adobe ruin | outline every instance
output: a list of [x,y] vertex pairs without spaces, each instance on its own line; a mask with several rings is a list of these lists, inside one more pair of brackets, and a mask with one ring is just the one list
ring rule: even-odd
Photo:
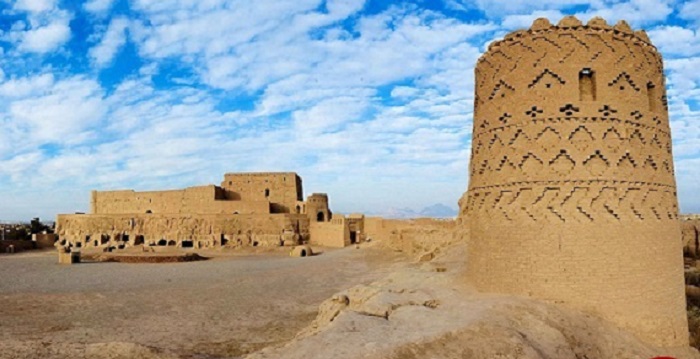
[[603,19],[594,18],[585,25],[574,17],[566,17],[555,26],[545,19],[537,19],[529,29],[514,32],[491,44],[476,66],[474,119],[469,188],[460,201],[460,216],[468,221],[471,233],[467,262],[470,278],[480,290],[531,296],[594,312],[654,344],[665,346],[688,346],[688,336],[683,279],[683,263],[677,201],[662,58],[643,30],[634,31],[623,20],[611,27]]
[[[292,246],[308,242],[322,246],[341,247],[352,244],[350,222],[342,215],[334,215],[329,208],[328,195],[316,192],[303,200],[302,180],[295,172],[277,173],[226,173],[220,186],[211,185],[185,188],[181,190],[138,192],[131,190],[107,191],[91,191],[90,214],[62,214],[57,216],[57,232],[60,238],[59,245],[68,247],[117,249],[139,246],[194,248],[238,247],[253,246]],[[353,234],[362,235],[353,230]]]

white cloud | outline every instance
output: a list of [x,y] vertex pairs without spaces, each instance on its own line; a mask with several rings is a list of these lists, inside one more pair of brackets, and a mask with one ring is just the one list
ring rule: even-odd
[[700,53],[700,34],[697,33],[697,30],[690,29],[678,26],[661,26],[649,31],[648,34],[653,43],[666,55],[672,55],[691,56]]
[[39,12],[43,12],[51,10],[56,6],[56,0],[17,0],[13,7],[16,10],[20,11]]
[[634,26],[639,26],[666,20],[673,11],[673,0],[633,0],[620,2],[606,1],[604,6],[593,7],[582,15],[582,18],[588,19],[594,16],[598,16],[602,17],[612,24],[620,20],[625,20]]
[[[86,140],[90,135],[89,131],[95,126],[101,122],[105,110],[102,101],[102,90],[96,82],[79,76],[55,82],[50,74],[45,74],[19,80],[15,80],[4,83],[0,88],[0,102],[5,103],[4,111],[0,114],[4,119],[13,137],[12,142],[16,144],[12,151],[20,151],[50,143],[65,144],[69,145]],[[9,153],[1,153],[0,158],[5,157]]]
[[18,48],[24,51],[38,53],[45,53],[56,49],[64,44],[70,38],[71,34],[67,19],[61,19],[44,26],[28,30],[23,32],[21,38]]
[[673,11],[674,0],[597,0],[593,1],[583,0],[547,0],[534,2],[526,0],[476,0],[475,2],[462,0],[448,0],[448,4],[453,8],[467,10],[475,7],[483,11],[490,18],[503,18],[505,29],[527,28],[537,16],[533,14],[539,14],[549,18],[554,23],[558,22],[562,14],[572,14],[572,9],[577,11],[574,15],[585,21],[595,16],[600,16],[613,23],[623,19],[637,26],[665,20]]
[[7,98],[19,98],[29,96],[29,95],[41,93],[52,86],[54,82],[54,76],[50,73],[45,73],[36,76],[13,78],[0,84],[0,96]]
[[556,10],[548,10],[544,11],[538,10],[528,14],[509,15],[504,18],[501,24],[502,27],[509,30],[523,29],[527,29],[531,26],[535,19],[540,18],[547,18],[554,22],[554,23],[565,16],[560,11]]
[[404,86],[397,86],[392,89],[391,93],[391,97],[396,98],[402,98],[413,97],[419,93],[418,89],[414,87]]
[[683,4],[678,12],[679,16],[684,19],[697,22],[700,18],[700,0],[691,0],[693,1],[688,1]]
[[129,22],[126,18],[119,17],[111,20],[111,21],[106,31],[97,45],[89,50],[89,55],[93,62],[98,67],[103,67],[110,64],[119,50],[126,42],[126,32]]
[[43,54],[56,50],[70,39],[71,35],[71,30],[69,25],[72,15],[68,12],[57,7],[56,1],[25,0],[17,2],[10,13],[27,15],[25,19],[15,21],[8,32],[4,33],[2,39],[15,45],[17,50],[21,53],[34,53]]
[[[329,192],[336,212],[364,211],[378,213],[393,207],[421,208],[439,201],[453,206],[466,187],[472,117],[474,65],[486,41],[508,29],[528,27],[536,17],[545,16],[555,22],[575,8],[582,21],[601,13],[613,23],[619,17],[631,19],[638,25],[667,20],[672,3],[658,0],[542,1],[449,1],[453,9],[483,9],[490,15],[471,24],[421,7],[420,3],[404,3],[370,15],[362,13],[365,0],[323,0],[233,2],[225,0],[135,0],[129,3],[131,14],[119,15],[89,38],[97,44],[87,52],[94,67],[106,67],[130,37],[141,56],[141,68],[109,90],[102,90],[94,74],[81,77],[53,63],[29,75],[8,74],[0,83],[0,182],[3,188],[74,188],[72,197],[48,197],[42,208],[66,212],[86,209],[89,188],[163,189],[218,182],[222,173],[233,171],[298,171],[304,178],[305,190]],[[696,29],[679,25],[654,27],[650,35],[665,55],[669,81],[669,97],[680,193],[699,193],[695,157],[700,156],[700,130],[694,125],[700,100]],[[31,7],[37,10],[15,24],[4,36],[16,46],[7,52],[30,51],[24,35],[73,16],[51,5]],[[112,1],[92,0],[83,9],[101,15],[113,5]],[[235,102],[240,95],[252,109],[221,110],[219,100]],[[176,84],[170,87],[150,82],[162,76]],[[168,73],[170,67],[183,68],[186,75]],[[58,49],[59,45],[34,46],[38,49]],[[22,209],[19,197],[11,203]]]
[[[534,11],[543,10],[547,10],[562,9],[578,5],[601,6],[603,1],[601,0],[596,1],[584,0],[546,0],[533,2],[528,0],[475,0],[475,5],[489,16],[493,17],[514,14],[522,14]],[[465,7],[469,7],[469,5],[473,1],[455,0],[455,2],[460,3]]]
[[97,14],[101,14],[111,9],[115,1],[116,0],[88,0],[83,6],[86,11]]

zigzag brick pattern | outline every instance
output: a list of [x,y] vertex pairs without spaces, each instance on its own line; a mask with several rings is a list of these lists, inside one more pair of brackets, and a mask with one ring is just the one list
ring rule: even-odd
[[472,235],[467,259],[471,282],[482,290],[533,296],[596,313],[653,344],[667,346],[688,345],[683,279],[683,268],[677,200],[662,58],[643,31],[633,32],[624,21],[612,27],[598,17],[585,24],[569,16],[555,26],[545,19],[537,19],[530,29],[507,34],[504,40],[493,42],[476,65],[475,103],[469,189],[460,201],[460,215],[469,224]]

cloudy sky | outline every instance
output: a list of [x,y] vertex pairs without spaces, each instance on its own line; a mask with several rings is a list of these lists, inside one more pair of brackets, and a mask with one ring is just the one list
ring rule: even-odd
[[683,212],[700,212],[700,1],[653,0],[432,0],[419,1],[357,0],[93,0],[0,0],[0,220],[24,220],[36,215],[51,220],[56,213],[88,210],[89,189],[164,189],[220,182],[224,172],[253,171],[296,171],[303,177],[305,192],[328,192],[336,212],[388,213],[394,208],[420,209],[440,202],[452,208],[466,188],[472,117],[474,63],[490,41],[514,29],[528,27],[534,18],[544,16],[556,22],[565,15],[575,14],[585,21],[598,14],[613,22],[625,17],[635,28],[645,28],[665,57],[680,203]]

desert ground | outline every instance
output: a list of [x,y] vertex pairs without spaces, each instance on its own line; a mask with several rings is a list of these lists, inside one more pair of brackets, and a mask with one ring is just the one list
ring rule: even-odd
[[403,263],[398,255],[388,257],[377,249],[352,247],[339,250],[323,250],[322,254],[304,258],[288,257],[286,248],[271,252],[243,255],[223,255],[219,252],[201,254],[214,258],[196,262],[147,264],[87,262],[76,265],[58,265],[55,251],[25,253],[0,257],[0,347],[0,358],[75,357],[129,357],[234,358],[269,345],[288,340],[315,318],[320,303],[337,291],[376,280]]
[[[284,358],[368,358],[372,359],[463,358],[581,359],[674,357],[680,359],[699,359],[700,355],[692,348],[658,348],[649,346],[597,316],[522,297],[478,293],[465,278],[466,242],[413,241],[404,239],[395,243],[365,243],[359,250],[354,247],[323,251],[320,255],[304,258],[288,257],[284,248],[258,253],[202,253],[212,259],[194,262],[146,264],[140,263],[83,263],[76,265],[57,265],[55,251],[0,257],[0,269],[4,274],[0,286],[0,358],[138,358],[142,359],[217,358],[279,359]],[[431,237],[428,230],[419,237]]]

